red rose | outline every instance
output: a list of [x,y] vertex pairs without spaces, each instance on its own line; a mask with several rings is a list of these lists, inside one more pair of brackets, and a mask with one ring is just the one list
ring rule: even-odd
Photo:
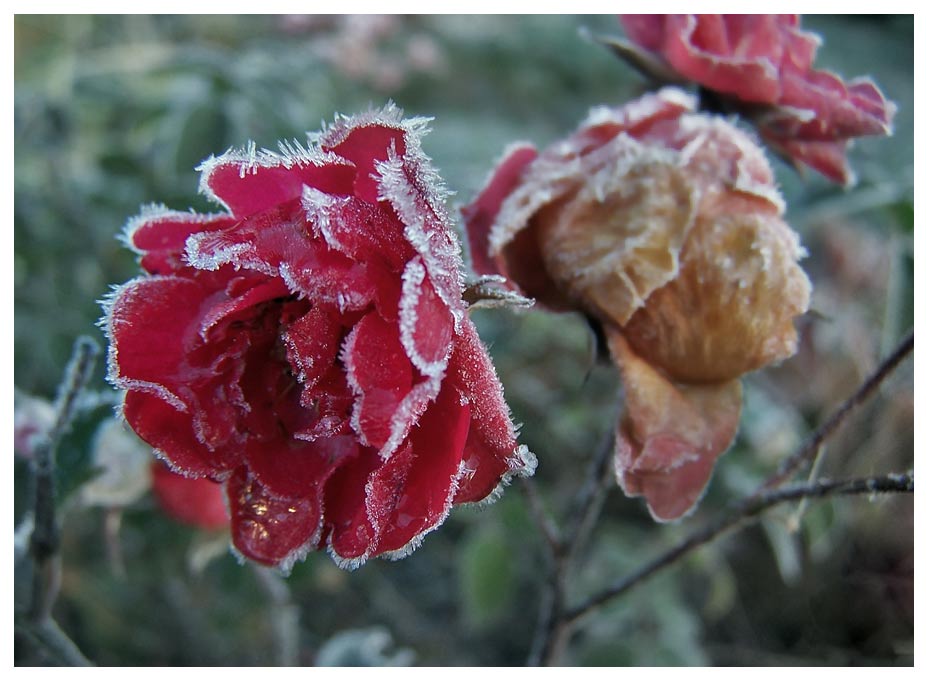
[[629,496],[644,496],[655,518],[676,519],[695,507],[709,480],[716,459],[730,446],[737,429],[741,403],[740,375],[792,355],[798,342],[792,320],[808,308],[810,284],[797,262],[803,253],[796,235],[782,219],[784,205],[763,152],[749,136],[720,117],[693,114],[694,100],[678,89],[667,88],[618,108],[597,107],[575,133],[540,154],[528,144],[510,148],[477,198],[463,210],[475,269],[482,274],[501,274],[550,309],[580,311],[600,323],[624,386],[624,413],[618,425],[615,464],[618,481]]
[[251,147],[203,162],[200,189],[228,212],[203,215],[150,207],[127,226],[127,241],[139,254],[144,274],[114,292],[105,322],[110,340],[110,380],[126,392],[123,412],[130,425],[180,473],[223,481],[230,506],[233,544],[245,557],[286,568],[311,550],[326,547],[339,565],[353,568],[372,556],[403,557],[444,520],[452,505],[483,500],[513,474],[530,475],[534,461],[524,446],[518,446],[501,386],[462,301],[460,250],[445,212],[439,180],[419,145],[425,120],[402,120],[400,110],[393,108],[337,121],[313,138],[308,148],[284,142],[279,154]]
[[[812,69],[816,49],[822,41],[818,36],[801,30],[798,15],[622,15],[621,20],[629,39],[670,68],[679,79],[694,82],[722,97],[726,106],[743,114],[753,121],[764,140],[796,164],[809,166],[834,181],[850,185],[854,180],[845,156],[848,142],[858,136],[890,134],[895,105],[887,100],[870,78],[856,78],[846,83],[836,74]],[[633,59],[638,66],[646,61]]]
[[159,505],[166,514],[183,523],[209,530],[227,527],[229,523],[228,513],[221,485],[207,478],[189,478],[172,471],[162,461],[154,461],[151,465],[152,487]]

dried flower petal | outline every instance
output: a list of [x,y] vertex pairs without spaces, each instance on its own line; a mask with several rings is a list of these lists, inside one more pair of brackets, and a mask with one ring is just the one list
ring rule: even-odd
[[625,410],[618,428],[615,463],[618,482],[628,496],[644,496],[653,518],[662,521],[675,520],[695,508],[711,476],[716,459],[728,449],[736,433],[741,409],[741,386],[738,380],[698,385],[687,385],[667,380],[654,366],[639,358],[617,330],[611,329],[608,334],[609,348],[620,369],[625,392]]
[[[649,54],[646,58],[632,58],[633,65],[659,60],[673,73],[672,81],[688,80],[712,91],[723,99],[726,107],[752,120],[765,141],[797,165],[810,167],[834,181],[847,185],[854,180],[845,155],[848,141],[859,136],[891,134],[891,124],[896,108],[870,79],[860,78],[845,82],[836,74],[812,69],[817,48],[823,42],[819,37],[800,28],[800,18],[796,15],[622,15],[621,20],[628,37]],[[632,54],[629,49],[617,54]]]
[[808,309],[811,284],[797,263],[803,254],[797,236],[780,217],[785,207],[764,154],[748,135],[722,119],[691,113],[694,102],[678,90],[667,88],[616,109],[596,108],[575,133],[540,154],[508,155],[478,198],[463,210],[475,259],[513,280],[512,285],[552,310],[577,310],[597,320],[608,336],[611,353],[621,370],[627,398],[617,437],[616,472],[627,494],[645,496],[654,515],[662,520],[680,517],[697,503],[718,456],[729,447],[736,432],[740,401],[738,376],[794,354],[797,341],[792,319]]

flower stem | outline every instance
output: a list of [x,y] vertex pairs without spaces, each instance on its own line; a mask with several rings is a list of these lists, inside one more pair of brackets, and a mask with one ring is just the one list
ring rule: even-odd
[[853,411],[875,394],[878,388],[913,350],[914,334],[911,332],[850,397],[846,399],[834,413],[810,435],[794,453],[782,462],[777,472],[765,481],[754,496],[765,490],[777,487],[791,477],[793,473],[807,462],[815,458],[820,448],[827,439],[831,437]]
[[893,473],[882,476],[835,481],[821,480],[811,483],[802,483],[767,491],[758,496],[749,497],[734,505],[727,514],[693,532],[679,542],[633,572],[565,613],[563,618],[567,624],[572,624],[587,616],[650,577],[678,562],[683,557],[729,531],[743,527],[751,520],[777,505],[791,501],[840,495],[891,493],[912,493],[914,489],[913,473],[898,474]]
[[46,647],[58,649],[58,656],[68,664],[83,664],[88,662],[52,619],[51,612],[59,591],[61,575],[60,544],[60,529],[56,512],[55,457],[57,446],[73,420],[79,395],[89,381],[100,350],[96,342],[87,337],[79,337],[75,343],[71,358],[65,372],[55,404],[56,416],[51,429],[35,449],[32,461],[33,483],[33,509],[34,526],[30,537],[29,550],[33,563],[32,598],[29,613],[33,638]]
[[589,467],[585,481],[576,496],[576,500],[566,525],[567,531],[565,535],[556,531],[551,520],[543,513],[536,490],[528,486],[528,500],[534,513],[535,519],[546,539],[549,549],[549,561],[547,583],[542,595],[537,628],[528,661],[529,666],[554,666],[558,664],[564,652],[572,631],[572,625],[564,618],[569,577],[573,565],[593,528],[600,512],[610,479],[610,463],[613,447],[613,433],[608,431]]

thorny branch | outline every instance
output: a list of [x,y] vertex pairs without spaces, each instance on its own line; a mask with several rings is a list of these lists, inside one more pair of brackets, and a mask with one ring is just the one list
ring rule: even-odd
[[576,622],[658,572],[672,565],[687,554],[729,531],[740,528],[765,511],[784,502],[840,495],[891,493],[912,493],[914,489],[913,473],[905,473],[836,481],[821,480],[814,483],[802,483],[766,492],[756,497],[750,497],[734,505],[726,515],[693,532],[681,541],[629,575],[567,612],[563,620],[569,624]]
[[72,422],[80,394],[89,381],[100,350],[96,342],[88,337],[79,337],[76,342],[55,403],[55,420],[50,430],[35,449],[32,462],[33,478],[33,513],[34,525],[29,544],[29,551],[33,561],[32,599],[28,616],[33,638],[45,648],[50,648],[53,655],[69,664],[89,664],[76,647],[52,620],[51,613],[60,585],[60,531],[56,512],[55,457],[57,446]]
[[550,530],[556,525],[544,511],[535,489],[528,487],[528,502],[549,548],[550,567],[547,587],[543,594],[537,631],[528,660],[529,665],[557,665],[577,622],[606,603],[620,596],[651,576],[672,565],[687,554],[720,536],[743,526],[766,510],[788,501],[813,499],[828,496],[867,493],[913,493],[913,473],[838,481],[819,480],[780,488],[800,467],[815,459],[825,443],[857,408],[874,395],[881,385],[913,350],[913,332],[882,362],[874,373],[823,423],[801,445],[755,493],[734,505],[726,515],[692,533],[676,545],[603,591],[571,609],[566,608],[566,585],[570,567],[597,519],[610,477],[609,463],[613,442],[610,436],[591,465],[588,478],[580,491],[565,535]]
[[586,478],[577,495],[566,525],[566,532],[563,536],[556,530],[553,521],[543,510],[535,488],[529,483],[527,487],[527,498],[536,522],[545,536],[549,548],[547,585],[541,602],[538,625],[528,662],[533,667],[559,658],[569,637],[570,629],[563,621],[566,602],[566,591],[571,567],[593,528],[601,509],[611,475],[609,465],[613,448],[613,434],[609,431],[589,466]]
[[902,362],[913,350],[914,337],[912,331],[850,397],[846,399],[834,413],[810,435],[792,455],[783,461],[776,473],[764,482],[757,493],[780,485],[805,463],[815,458],[819,449],[827,439],[831,437],[853,411],[870,398],[884,381]]

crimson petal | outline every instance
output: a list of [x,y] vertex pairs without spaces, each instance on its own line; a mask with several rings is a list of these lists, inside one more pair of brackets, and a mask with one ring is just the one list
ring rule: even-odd
[[252,144],[246,149],[229,151],[219,157],[210,157],[197,168],[201,171],[200,190],[210,198],[226,207],[231,214],[239,218],[250,216],[301,197],[305,185],[333,194],[349,194],[355,175],[354,169],[336,156],[310,152],[303,149],[285,149],[280,153],[258,149]]
[[277,565],[285,571],[297,560],[317,545],[320,529],[321,509],[317,499],[310,497],[298,499],[281,499],[273,496],[255,479],[249,476],[245,467],[236,470],[226,484],[226,491],[231,515],[232,537],[235,548],[248,558],[267,565]]

